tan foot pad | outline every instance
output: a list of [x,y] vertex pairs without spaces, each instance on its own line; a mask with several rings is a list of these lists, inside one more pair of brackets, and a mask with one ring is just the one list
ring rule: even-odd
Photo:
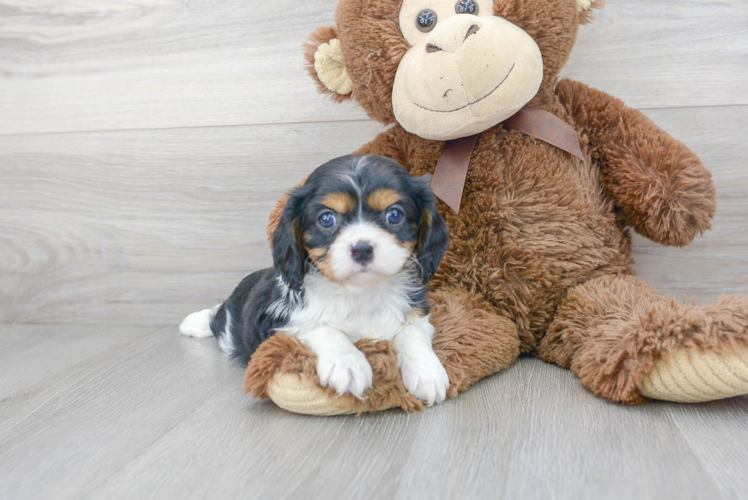
[[748,394],[748,347],[741,352],[724,354],[717,352],[682,348],[658,361],[651,372],[637,386],[642,395],[652,399],[685,403],[705,402]]
[[[364,402],[357,400],[350,395],[340,397],[319,386],[315,381],[300,377],[293,373],[276,375],[268,386],[268,394],[274,403],[285,410],[301,414],[324,416],[354,414],[369,410]],[[393,404],[377,408],[381,410],[392,408],[399,405]]]

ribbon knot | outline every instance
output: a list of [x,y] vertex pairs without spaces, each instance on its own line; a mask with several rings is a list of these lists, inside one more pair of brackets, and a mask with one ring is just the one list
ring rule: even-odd
[[[465,182],[472,152],[477,141],[478,135],[471,136],[447,141],[437,163],[433,176],[431,186],[435,194],[439,198],[457,213],[459,213]],[[571,154],[584,161],[584,157],[576,130],[566,122],[549,112],[535,107],[525,106],[513,116],[501,123],[506,130],[515,130],[543,141]]]

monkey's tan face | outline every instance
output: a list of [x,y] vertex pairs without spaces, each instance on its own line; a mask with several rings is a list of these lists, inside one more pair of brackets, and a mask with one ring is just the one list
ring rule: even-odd
[[411,46],[399,64],[394,83],[392,102],[395,115],[399,123],[408,131],[426,139],[437,140],[448,140],[479,133],[512,116],[536,95],[543,78],[543,66],[541,52],[534,40],[525,31],[503,18],[493,16],[493,0],[404,0],[399,17],[401,31]]

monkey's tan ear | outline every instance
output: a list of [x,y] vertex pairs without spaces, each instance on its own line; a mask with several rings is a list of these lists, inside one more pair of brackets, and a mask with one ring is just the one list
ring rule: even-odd
[[592,9],[598,9],[602,8],[604,4],[604,0],[577,0],[578,9],[580,13],[579,22],[581,24],[587,24],[593,20]]
[[320,92],[331,96],[335,100],[339,102],[352,98],[353,83],[344,64],[342,49],[334,27],[328,26],[319,28],[308,37],[310,41],[304,45],[308,71],[317,84]]

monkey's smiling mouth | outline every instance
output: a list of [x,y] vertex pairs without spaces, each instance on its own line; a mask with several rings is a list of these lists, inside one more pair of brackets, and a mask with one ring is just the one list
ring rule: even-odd
[[419,107],[428,111],[440,113],[449,113],[461,110],[466,108],[483,100],[487,98],[495,92],[508,78],[512,72],[514,68],[516,63],[513,63],[510,69],[506,75],[498,85],[493,89],[482,97],[476,100],[454,109],[450,110],[439,110],[431,109],[421,105],[414,101],[413,104]]

